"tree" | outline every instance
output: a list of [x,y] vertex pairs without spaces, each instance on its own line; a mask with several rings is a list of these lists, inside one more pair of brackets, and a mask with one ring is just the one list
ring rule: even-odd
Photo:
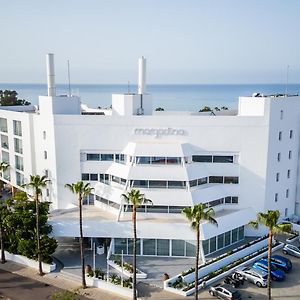
[[[4,172],[10,167],[8,163],[4,162],[1,162],[0,165],[0,172],[2,173],[2,177],[4,177]],[[3,183],[1,180],[1,190],[3,187]]]
[[12,90],[3,90],[5,91],[0,90],[0,106],[19,106],[30,105],[31,103],[23,99],[18,99],[18,94],[16,91]]
[[214,212],[213,208],[210,208],[206,210],[206,208],[205,204],[201,203],[199,204],[198,204],[193,207],[187,207],[182,210],[183,213],[187,218],[190,221],[192,229],[196,230],[196,243],[195,264],[195,299],[197,300],[198,298],[198,275],[199,259],[200,237],[200,225],[201,221],[207,221],[212,224],[219,226],[218,225],[217,221],[213,218]]
[[164,108],[160,107],[158,107],[154,110],[157,111],[164,111]]
[[268,243],[268,299],[271,300],[271,262],[272,244],[272,240],[274,233],[286,233],[291,232],[291,224],[285,223],[281,224],[277,224],[280,216],[280,212],[277,210],[269,210],[265,213],[259,212],[257,215],[257,220],[253,221],[252,221],[248,224],[250,225],[257,229],[259,224],[261,224],[268,228],[268,236],[269,234]]
[[206,106],[203,107],[203,108],[198,111],[201,112],[212,112],[212,109],[210,107]]
[[34,193],[34,198],[36,209],[36,228],[37,248],[38,257],[39,269],[39,275],[41,276],[43,275],[42,264],[42,259],[40,245],[40,230],[39,221],[40,223],[39,216],[39,196],[42,195],[42,188],[45,188],[50,181],[44,174],[44,176],[36,175],[30,175],[30,182],[22,186],[25,187],[32,189]]
[[11,201],[8,200],[0,202],[0,237],[1,257],[1,262],[3,265],[6,261],[5,256],[5,242],[4,244],[5,237],[7,234],[8,229],[9,229],[7,225],[7,219],[11,212],[10,209],[10,202]]
[[133,231],[133,264],[132,262],[133,270],[133,300],[137,300],[136,287],[137,283],[136,282],[136,242],[137,238],[136,225],[136,220],[137,208],[142,205],[149,204],[153,204],[151,200],[150,199],[146,199],[144,194],[141,194],[139,190],[133,189],[131,191],[126,194],[122,194],[121,196],[125,201],[127,204],[132,205],[132,211]]
[[65,187],[69,189],[70,191],[78,196],[79,216],[80,239],[80,249],[81,259],[82,279],[82,288],[86,289],[85,270],[85,266],[84,251],[83,240],[82,219],[82,207],[83,197],[88,196],[91,192],[94,189],[90,187],[90,183],[85,183],[82,181],[78,181],[78,182],[70,184],[66,184]]

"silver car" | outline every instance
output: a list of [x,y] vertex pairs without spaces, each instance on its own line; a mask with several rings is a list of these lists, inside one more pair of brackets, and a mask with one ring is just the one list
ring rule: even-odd
[[253,283],[259,287],[266,287],[267,285],[267,273],[261,270],[252,268],[253,267],[244,267],[236,269],[234,276],[243,276],[244,279],[252,283]]
[[283,249],[283,253],[285,254],[289,254],[293,256],[300,257],[300,249],[296,246],[290,244],[286,244]]

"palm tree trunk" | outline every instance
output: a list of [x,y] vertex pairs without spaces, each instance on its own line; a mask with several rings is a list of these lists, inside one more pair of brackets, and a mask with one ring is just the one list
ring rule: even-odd
[[196,232],[197,239],[196,246],[196,253],[195,270],[195,300],[198,300],[198,272],[199,258],[200,234],[200,229],[198,224]]
[[0,225],[0,239],[1,255],[1,262],[3,265],[6,261],[5,257],[4,242],[4,232],[3,227],[4,226]]
[[271,300],[271,261],[272,245],[272,238],[273,234],[271,230],[269,232],[268,249],[268,299]]
[[136,225],[136,207],[137,206],[133,205],[133,213],[132,217],[133,223],[133,229],[134,233],[133,240],[133,300],[135,300],[137,299],[136,286],[136,242],[137,238]]
[[41,276],[43,275],[42,262],[40,247],[40,236],[39,219],[39,206],[38,191],[36,191],[35,194],[36,213],[36,228],[37,246],[39,271],[39,275]]
[[82,280],[82,288],[85,289],[86,287],[85,270],[84,250],[83,239],[82,221],[82,197],[80,194],[79,199],[79,217],[80,235],[80,248],[81,262]]

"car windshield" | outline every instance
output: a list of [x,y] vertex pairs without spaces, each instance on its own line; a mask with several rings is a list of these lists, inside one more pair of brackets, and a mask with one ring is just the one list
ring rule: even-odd
[[264,278],[262,279],[267,280],[268,275],[267,274],[261,277]]

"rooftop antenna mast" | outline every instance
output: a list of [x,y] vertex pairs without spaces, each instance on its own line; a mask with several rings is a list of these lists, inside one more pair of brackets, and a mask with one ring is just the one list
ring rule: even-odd
[[70,74],[70,65],[69,60],[67,60],[67,64],[68,74],[68,85],[69,93],[69,97],[71,97],[71,89]]
[[288,96],[288,91],[289,77],[289,67],[291,66],[287,65],[286,74],[286,82],[285,95]]

